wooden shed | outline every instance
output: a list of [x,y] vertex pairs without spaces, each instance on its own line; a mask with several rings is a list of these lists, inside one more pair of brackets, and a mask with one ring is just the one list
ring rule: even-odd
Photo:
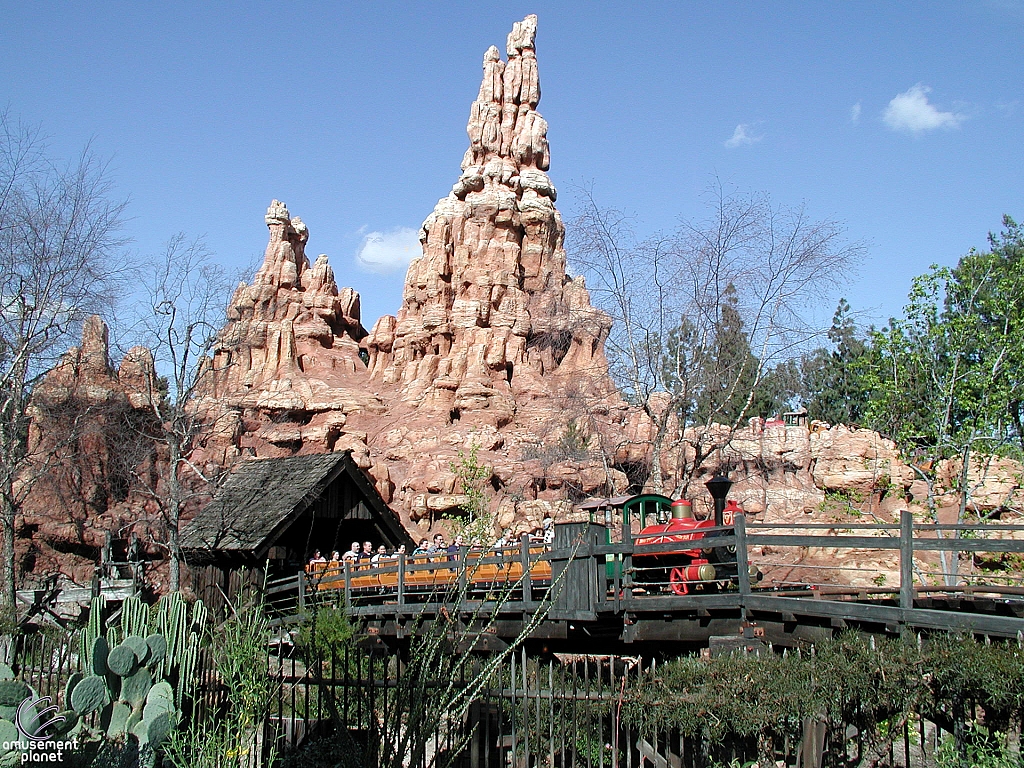
[[393,548],[414,543],[395,512],[386,505],[371,481],[346,452],[250,460],[238,465],[213,499],[182,531],[182,549],[196,587],[211,580],[230,584],[231,573],[267,567],[267,576],[294,575],[318,549],[328,558],[333,550],[345,551],[352,541],[368,541]]

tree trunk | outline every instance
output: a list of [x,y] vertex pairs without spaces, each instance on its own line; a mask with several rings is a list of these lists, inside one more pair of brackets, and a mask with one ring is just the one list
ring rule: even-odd
[[168,472],[168,483],[167,524],[169,559],[169,589],[173,592],[179,591],[181,587],[180,568],[181,555],[179,531],[182,499],[182,491],[178,475],[178,469],[180,462],[180,445],[172,439],[169,443],[170,464]]
[[9,488],[0,493],[0,622],[12,621],[16,620],[16,598],[17,580],[15,546],[15,526],[17,509]]

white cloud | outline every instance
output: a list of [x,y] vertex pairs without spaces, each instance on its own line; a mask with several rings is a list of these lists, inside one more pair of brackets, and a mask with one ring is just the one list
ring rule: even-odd
[[741,124],[737,125],[731,138],[724,142],[724,147],[731,148],[752,144],[761,140],[763,136],[754,134],[752,124]]
[[366,233],[356,255],[356,261],[363,270],[380,274],[390,274],[406,268],[411,260],[422,254],[418,236],[418,231],[407,227],[398,227],[384,232],[377,231]]
[[851,121],[854,125],[858,125],[860,119],[862,108],[861,102],[859,101],[852,106],[850,111],[851,117]]
[[890,128],[915,133],[942,128],[956,128],[965,119],[964,115],[950,111],[944,112],[928,101],[927,95],[932,89],[920,83],[895,96],[883,112],[883,119]]

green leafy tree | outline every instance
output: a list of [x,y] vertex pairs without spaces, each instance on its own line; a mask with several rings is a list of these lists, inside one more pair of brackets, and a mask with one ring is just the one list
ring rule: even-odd
[[719,305],[719,313],[713,328],[710,352],[705,359],[704,380],[698,394],[696,412],[699,419],[703,421],[710,419],[727,424],[738,421],[749,412],[751,401],[763,372],[759,361],[753,353],[740,311],[736,288],[731,282],[726,287]]
[[466,499],[461,505],[464,516],[447,518],[455,536],[464,536],[467,544],[489,545],[493,539],[494,517],[488,510],[488,500],[485,488],[493,473],[493,469],[480,463],[478,456],[480,446],[471,442],[468,451],[460,449],[458,453],[458,460],[451,463],[451,470],[455,475],[461,492]]
[[[870,363],[865,372],[865,384],[872,391],[866,414],[869,425],[892,436],[910,461],[918,477],[928,484],[927,504],[931,517],[937,522],[942,469],[950,460],[959,471],[952,484],[958,499],[957,521],[965,519],[974,489],[969,478],[972,465],[983,468],[987,458],[1015,446],[1016,426],[1012,422],[1013,404],[1021,385],[1017,363],[1022,335],[1018,309],[1024,287],[1019,258],[1019,247],[982,253],[972,250],[954,267],[936,267],[915,279],[902,318],[893,318],[887,327],[872,333]],[[953,555],[942,553],[946,582],[955,583],[957,572]]]

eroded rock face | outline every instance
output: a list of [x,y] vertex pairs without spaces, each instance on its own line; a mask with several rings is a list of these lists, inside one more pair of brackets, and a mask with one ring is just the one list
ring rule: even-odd
[[360,318],[359,295],[352,288],[339,289],[326,255],[321,254],[311,266],[304,252],[310,232],[299,217],[291,217],[285,204],[274,199],[264,216],[270,234],[264,260],[251,285],[239,284],[226,310],[228,321],[219,336],[213,360],[213,389],[206,401],[218,441],[226,447],[233,443],[264,455],[274,455],[272,446],[287,454],[305,447],[311,450],[332,450],[350,412],[384,407],[365,387],[366,367],[360,356],[359,342],[367,335]]
[[458,419],[500,427],[510,423],[523,403],[574,389],[595,401],[611,397],[613,391],[602,346],[611,324],[606,316],[592,307],[582,278],[568,278],[563,247],[564,227],[555,205],[556,190],[547,174],[550,162],[546,123],[536,109],[541,95],[535,48],[537,18],[531,15],[515,25],[507,40],[507,62],[492,45],[484,55],[481,89],[472,105],[467,129],[470,140],[458,181],[424,222],[420,234],[424,254],[410,265],[398,318],[382,317],[367,340],[372,379],[396,388],[404,403]]
[[158,460],[146,426],[153,419],[158,396],[152,354],[139,346],[127,353],[116,371],[109,361],[108,326],[95,315],[83,323],[81,347],[72,347],[35,387],[30,408],[29,459],[20,479],[27,494],[17,530],[16,547],[20,566],[42,577],[56,576],[87,585],[107,536],[124,539],[133,531],[145,541],[150,535],[148,516],[138,514],[144,501],[129,499],[130,475]]
[[[653,426],[645,414],[627,406],[611,383],[603,350],[610,319],[592,307],[583,280],[567,276],[563,224],[555,204],[546,123],[537,110],[540,98],[535,16],[527,16],[508,36],[505,61],[494,46],[484,54],[482,82],[468,122],[469,145],[458,181],[425,220],[420,233],[423,254],[410,265],[398,315],[381,317],[368,335],[361,322],[358,293],[339,286],[326,256],[307,259],[308,228],[277,199],[267,209],[268,244],[263,264],[251,283],[235,289],[210,367],[213,385],[198,405],[208,426],[194,463],[218,471],[245,457],[348,450],[415,536],[441,526],[467,502],[453,466],[470,451],[491,471],[486,490],[497,527],[518,534],[540,525],[542,518],[571,519],[574,499],[625,493],[646,475]],[[81,347],[72,349],[36,388],[31,434],[34,447],[61,456],[51,483],[39,485],[25,518],[19,555],[39,573],[59,568],[87,579],[93,566],[86,553],[100,546],[106,531],[118,531],[157,518],[156,511],[118,494],[116,423],[126,415],[155,413],[153,357],[145,348],[130,349],[116,372],[109,363],[105,326],[97,317],[86,323]],[[830,499],[868,501],[873,514],[891,517],[908,503],[919,512],[928,490],[900,460],[894,445],[875,433],[838,427],[813,433],[802,427],[745,428],[706,461],[689,494],[705,512],[711,505],[702,483],[721,470],[735,481],[731,496],[758,518],[784,521],[829,515]],[[1021,502],[1021,466],[1002,460],[967,472],[982,512]],[[79,438],[63,440],[67,414],[86,408],[94,418]],[[685,440],[662,454],[664,476],[671,482],[679,464],[675,451],[692,451]],[[155,469],[160,456],[142,451],[142,468]],[[958,469],[950,465],[939,472],[949,488]],[[834,562],[835,553],[823,552],[821,562]]]

